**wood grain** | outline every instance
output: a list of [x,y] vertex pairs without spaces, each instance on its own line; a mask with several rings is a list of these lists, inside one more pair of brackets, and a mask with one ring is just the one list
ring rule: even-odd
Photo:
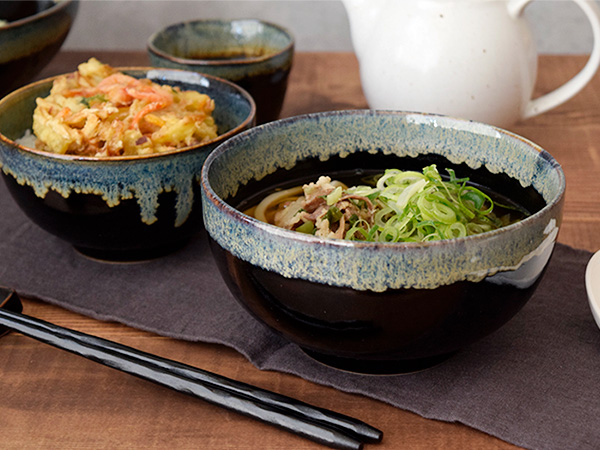
[[[290,434],[173,391],[102,366],[13,333],[3,338],[0,353],[0,446],[4,449],[42,448],[48,449],[83,448],[109,449],[126,448],[281,449],[316,449],[322,447]],[[429,420],[378,401],[341,392],[305,381],[295,376],[258,370],[239,354],[223,346],[179,341],[154,335],[114,323],[100,322],[41,302],[25,300],[25,311],[32,316],[112,340],[298,398],[304,401],[363,419],[385,431],[384,442],[366,448],[396,449],[508,449],[514,446],[463,425]],[[539,144],[553,154],[564,168],[568,183],[564,222],[559,238],[565,244],[593,251],[600,249],[600,121],[599,112],[600,80],[597,76],[585,90],[569,102],[548,113],[513,127],[513,131]],[[284,116],[338,109],[367,108],[362,92],[356,59],[352,53],[299,53],[296,58],[283,111]],[[537,94],[549,91],[577,72],[585,62],[584,56],[543,56],[540,60]],[[92,55],[88,52],[70,52],[59,54],[39,77],[45,77],[73,70],[77,64]],[[93,52],[101,60],[117,66],[148,65],[145,53]]]

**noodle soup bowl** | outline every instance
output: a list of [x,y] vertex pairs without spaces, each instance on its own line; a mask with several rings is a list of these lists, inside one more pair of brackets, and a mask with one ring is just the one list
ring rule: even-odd
[[[533,143],[511,133],[483,124],[434,115],[386,111],[338,111],[301,116],[270,123],[243,133],[222,144],[208,158],[202,171],[202,193],[204,221],[219,269],[234,296],[260,322],[302,348],[310,356],[333,367],[364,373],[399,373],[419,370],[433,365],[500,328],[520,310],[536,290],[554,247],[561,221],[565,187],[564,173],[551,155]],[[316,181],[321,174],[337,179],[382,172],[387,168],[419,170],[435,163],[441,174],[446,167],[497,194],[513,200],[531,213],[528,217],[503,228],[467,237],[418,243],[364,242],[322,238],[280,228],[248,216],[244,211],[274,189]]]
[[184,90],[195,90],[210,96],[215,102],[213,116],[218,128],[218,137],[202,144],[161,153],[136,156],[93,157],[57,154],[34,149],[26,136],[31,130],[36,98],[48,95],[54,78],[33,83],[15,91],[0,101],[0,166],[4,180],[16,203],[32,221],[48,232],[69,243],[82,253],[98,259],[111,260],[136,260],[156,257],[174,250],[186,242],[203,227],[199,183],[202,164],[211,151],[232,136],[253,126],[255,121],[255,105],[249,94],[229,81],[196,73],[170,69],[138,68],[118,68],[122,72],[137,78],[147,78],[157,83],[177,86]]

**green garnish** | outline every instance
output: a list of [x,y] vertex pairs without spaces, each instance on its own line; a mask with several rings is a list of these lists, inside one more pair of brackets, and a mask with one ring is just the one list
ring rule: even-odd
[[326,214],[326,218],[328,219],[330,225],[331,224],[338,222],[341,218],[343,214],[342,213],[336,206],[331,206],[328,210]]
[[338,185],[331,193],[326,196],[326,199],[327,205],[335,205],[341,198],[343,191],[342,187]]
[[[350,222],[351,228],[345,233],[345,239],[387,242],[420,242],[462,237],[495,229],[507,224],[507,217],[497,218],[493,212],[494,203],[489,196],[477,188],[467,185],[469,178],[457,178],[453,170],[447,169],[449,180],[443,180],[434,164],[424,168],[422,172],[388,169],[378,180],[374,187],[361,185],[347,189],[347,193],[366,197],[375,203],[376,210],[372,226],[360,218]],[[336,207],[330,207],[326,216],[332,224],[337,214],[333,209],[342,214]]]
[[103,94],[98,94],[88,97],[84,97],[81,99],[81,103],[82,103],[88,108],[90,108],[91,104],[96,101],[101,102],[106,102],[107,100],[105,95]]
[[310,221],[306,221],[301,225],[296,228],[296,231],[307,234],[314,234],[315,227],[314,223]]

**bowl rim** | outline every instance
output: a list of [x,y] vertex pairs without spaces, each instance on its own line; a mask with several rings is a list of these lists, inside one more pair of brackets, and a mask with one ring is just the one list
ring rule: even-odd
[[[513,132],[492,125],[461,118],[432,113],[392,110],[356,109],[358,110],[341,110],[310,113],[282,119],[250,129],[236,136],[219,146],[208,156],[203,165],[201,176],[201,188],[210,203],[219,210],[232,217],[235,222],[244,223],[262,231],[267,234],[308,244],[342,248],[347,247],[375,250],[379,248],[394,249],[402,249],[440,247],[459,244],[457,243],[485,240],[521,229],[554,206],[559,204],[564,199],[566,190],[566,179],[563,169],[556,159],[547,151],[533,142]],[[529,216],[519,221],[500,228],[469,236],[421,242],[388,242],[354,241],[350,240],[320,237],[285,229],[259,220],[242,212],[225,201],[214,191],[208,179],[208,173],[214,160],[227,151],[229,146],[234,144],[239,140],[247,139],[249,135],[259,133],[263,127],[283,126],[287,123],[302,120],[318,120],[322,117],[340,115],[383,115],[381,114],[402,116],[413,115],[430,118],[443,118],[455,123],[472,124],[494,130],[511,139],[516,139],[542,154],[558,173],[560,188],[555,197],[542,208]]]
[[[121,72],[133,71],[150,72],[150,71],[183,73],[195,77],[200,77],[230,86],[241,94],[250,103],[250,112],[244,120],[234,128],[208,141],[198,145],[183,147],[163,152],[141,155],[106,156],[102,157],[65,154],[60,154],[27,147],[10,139],[0,132],[0,140],[25,152],[52,159],[68,161],[84,161],[89,162],[96,161],[106,163],[124,161],[138,161],[149,159],[168,157],[172,155],[197,150],[210,145],[224,142],[231,137],[247,128],[250,128],[256,117],[256,105],[254,99],[245,89],[230,81],[216,76],[180,69],[145,66],[121,66],[113,68]],[[52,82],[59,77],[67,75],[73,72],[68,72],[36,81],[21,87],[10,93],[0,100],[0,106],[5,102],[24,91],[29,90],[36,86]]]
[[[177,22],[162,28],[155,32],[148,38],[146,46],[148,51],[158,56],[176,63],[185,65],[202,67],[207,66],[214,66],[241,65],[251,63],[258,63],[266,61],[283,54],[293,49],[295,45],[295,38],[288,28],[282,26],[269,21],[252,18],[228,19],[199,19]],[[233,23],[236,22],[254,22],[266,25],[279,31],[288,36],[290,42],[282,49],[272,53],[255,57],[239,58],[234,58],[225,60],[209,59],[196,59],[179,57],[158,48],[154,43],[159,35],[163,33],[168,29],[190,24],[203,23],[213,23],[220,24]]]
[[25,24],[31,23],[51,15],[60,10],[67,8],[70,4],[78,2],[80,0],[62,0],[58,1],[54,1],[50,7],[36,13],[8,23],[2,27],[0,27],[0,30],[6,29],[17,28]]

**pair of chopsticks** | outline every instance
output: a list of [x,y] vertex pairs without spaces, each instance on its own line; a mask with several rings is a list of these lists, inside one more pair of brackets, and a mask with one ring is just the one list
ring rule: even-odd
[[[376,443],[382,440],[382,432],[366,423],[348,416],[310,405],[301,401],[184,364],[147,353],[107,340],[56,325],[0,307],[0,324],[27,336],[114,368],[191,395],[273,425],[332,448],[347,449],[361,449],[364,443]],[[19,299],[13,291],[9,291],[13,303]],[[6,289],[0,288],[0,294],[7,293]]]

